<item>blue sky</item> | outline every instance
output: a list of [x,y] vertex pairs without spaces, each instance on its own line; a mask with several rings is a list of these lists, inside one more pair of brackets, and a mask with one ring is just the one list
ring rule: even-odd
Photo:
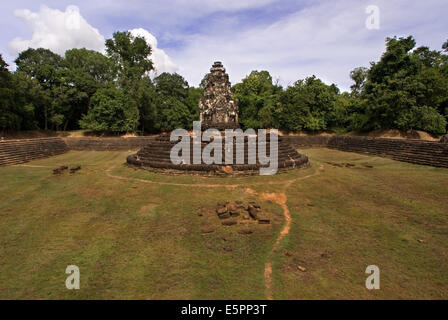
[[[269,70],[274,79],[285,85],[314,74],[328,83],[335,83],[343,90],[347,90],[351,84],[349,73],[355,67],[368,66],[370,61],[377,61],[384,50],[385,37],[414,35],[418,43],[440,51],[442,43],[448,38],[447,0],[366,0],[303,0],[225,0],[169,0],[159,1],[117,0],[45,1],[15,0],[2,3],[1,18],[0,51],[11,65],[20,50],[27,47],[46,47],[62,54],[68,47],[85,47],[99,51],[104,50],[104,39],[110,38],[114,31],[134,30],[135,34],[144,36],[154,48],[154,58],[158,72],[179,72],[193,85],[197,85],[215,60],[223,61],[233,83],[239,81],[253,70]],[[366,20],[369,16],[365,9],[370,5],[375,5],[379,10],[379,29],[366,29]],[[74,29],[66,22],[74,17],[79,20]]]

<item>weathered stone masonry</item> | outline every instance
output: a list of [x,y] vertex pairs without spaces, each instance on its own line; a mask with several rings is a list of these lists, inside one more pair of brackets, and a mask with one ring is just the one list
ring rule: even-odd
[[[401,140],[346,136],[331,137],[327,136],[282,136],[283,140],[296,148],[313,147],[326,147],[339,150],[386,157],[396,160],[417,164],[448,168],[448,144],[415,140]],[[70,150],[112,151],[127,150],[137,150],[148,144],[149,141],[164,139],[159,136],[155,137],[115,138],[52,138],[0,141],[0,166],[17,164],[64,153]],[[166,146],[165,142],[161,143]]]
[[448,168],[448,144],[443,143],[417,140],[403,140],[365,137],[343,136],[287,136],[283,138],[296,147],[326,147],[343,151],[367,154],[390,158],[394,160],[423,165]]
[[[269,168],[260,159],[257,153],[254,163],[250,164],[248,154],[249,145],[247,137],[242,141],[236,138],[233,150],[233,159],[232,163],[226,163],[225,152],[221,153],[223,158],[216,161],[221,164],[212,164],[206,163],[201,159],[200,163],[194,163],[192,153],[189,159],[179,164],[175,164],[171,161],[170,152],[177,142],[172,142],[167,134],[160,137],[150,142],[135,155],[131,155],[126,159],[129,164],[149,169],[166,169],[198,173],[235,174],[257,174],[260,168]],[[238,106],[232,95],[229,77],[221,62],[215,62],[206,77],[204,82],[205,88],[204,95],[199,102],[201,129],[205,130],[211,128],[223,131],[227,129],[234,129],[239,128],[238,117]],[[308,165],[309,161],[307,157],[299,153],[279,136],[277,143],[272,144],[268,135],[265,144],[266,150],[271,154],[277,154],[276,160],[278,165],[278,169],[286,170],[300,168]],[[244,150],[244,163],[236,165],[237,149]],[[201,155],[208,143],[201,143]],[[222,150],[225,150],[225,139],[222,139]],[[190,141],[190,150],[193,150],[193,141]],[[256,139],[260,138],[256,133]]]
[[19,164],[28,162],[35,159],[44,158],[64,153],[69,150],[65,142],[60,138],[42,138],[38,139],[8,140],[0,141],[0,166]]

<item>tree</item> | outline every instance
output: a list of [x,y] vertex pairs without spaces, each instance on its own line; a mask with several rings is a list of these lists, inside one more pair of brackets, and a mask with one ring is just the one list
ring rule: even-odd
[[43,100],[43,91],[37,81],[20,72],[12,74],[8,71],[6,63],[0,54],[0,130],[27,130],[37,128],[37,122],[35,119],[35,110],[42,106]]
[[159,101],[159,102],[158,129],[162,131],[168,131],[173,130],[178,128],[187,129],[192,128],[192,119],[190,111],[187,106],[179,100],[174,97],[165,97]]
[[157,123],[157,128],[164,131],[179,128],[191,128],[193,120],[197,119],[198,111],[197,107],[193,106],[194,101],[198,98],[197,91],[190,91],[188,83],[183,77],[176,73],[172,74],[168,73],[163,73],[154,79],[154,80],[157,97],[158,114]]
[[[280,106],[278,113],[280,127],[290,131],[299,131],[303,130],[314,131],[326,130],[331,128],[340,126],[338,119],[336,107],[338,100],[339,90],[334,84],[327,85],[314,76],[302,80],[296,81],[293,86],[288,87],[282,96]],[[343,110],[338,110],[339,117]]]
[[57,115],[52,106],[53,98],[51,92],[58,80],[58,73],[62,68],[63,58],[60,56],[47,49],[40,48],[36,49],[30,48],[22,52],[21,52],[15,62],[17,66],[17,71],[21,72],[38,81],[41,86],[45,91],[45,95],[42,97],[45,101],[43,104],[44,109],[42,110],[43,116],[43,128],[47,131],[49,122]]
[[136,93],[134,97],[139,111],[140,118],[139,123],[141,132],[153,132],[157,131],[157,111],[158,99],[155,87],[151,80],[147,77],[146,77],[139,81]]
[[124,89],[133,91],[136,90],[135,81],[139,80],[143,77],[150,71],[154,69],[153,64],[149,57],[152,52],[151,48],[143,37],[135,37],[129,32],[117,32],[113,34],[113,38],[106,41],[106,51],[109,58],[111,58],[117,68],[118,73],[119,85]]
[[276,126],[275,113],[282,89],[280,86],[274,84],[271,76],[268,71],[252,71],[249,76],[243,79],[242,82],[237,84],[233,87],[233,91],[238,101],[239,109],[239,119],[241,124],[246,128],[252,128],[256,129],[264,127],[271,127]]
[[7,81],[10,76],[9,70],[7,69],[8,65],[3,59],[2,55],[0,53],[0,84],[4,85],[4,81]]
[[180,75],[176,73],[173,74],[164,72],[154,79],[156,87],[157,93],[165,97],[174,97],[179,100],[184,101],[188,96],[188,92],[189,86],[187,81]]
[[91,79],[96,83],[96,87],[100,87],[114,80],[116,75],[116,68],[113,60],[96,51],[84,49],[73,49],[66,51],[63,63],[64,67],[75,72],[88,74]]
[[444,51],[448,52],[448,39],[442,46],[442,48]]
[[0,55],[0,127],[2,131],[8,129],[12,127],[16,127],[20,121],[17,117],[11,110],[14,103],[13,94],[13,89],[11,81],[11,75],[8,69],[7,70],[8,65],[3,59],[2,55]]
[[115,32],[113,38],[106,41],[106,48],[107,56],[113,61],[117,71],[117,83],[119,88],[125,92],[128,101],[130,105],[134,105],[139,111],[140,117],[139,121],[141,131],[154,131],[156,127],[156,116],[157,112],[156,105],[157,96],[154,87],[149,77],[149,72],[155,68],[150,57],[152,50],[150,46],[143,37],[135,37],[129,32]]
[[350,74],[351,79],[355,82],[350,88],[351,88],[353,94],[360,94],[362,90],[367,79],[368,73],[368,69],[363,67],[358,67],[360,68],[355,68]]
[[398,128],[403,130],[414,129],[426,130],[432,133],[440,134],[446,132],[446,119],[442,114],[448,105],[448,97],[446,93],[448,89],[448,78],[444,69],[447,64],[447,57],[439,52],[430,50],[426,47],[421,47],[411,51],[415,46],[415,40],[411,37],[405,38],[386,38],[386,51],[378,62],[372,64],[367,73],[367,79],[362,88],[355,114],[351,115],[352,121],[351,125],[354,130],[368,130]]
[[188,90],[188,95],[185,101],[185,103],[189,109],[193,122],[194,120],[198,121],[199,119],[199,102],[202,97],[203,97],[204,93],[204,89],[200,88],[189,87]]
[[56,82],[52,89],[53,103],[53,109],[59,112],[51,118],[54,125],[58,126],[63,125],[62,129],[75,129],[79,128],[79,121],[83,115],[87,114],[90,100],[97,90],[101,88],[111,87],[116,74],[114,65],[112,60],[100,53],[95,51],[84,49],[72,49],[65,52],[65,58],[62,63],[63,69],[59,70],[56,75]]
[[42,86],[46,89],[50,88],[53,84],[55,80],[57,71],[61,69],[63,58],[50,50],[41,48],[37,49],[30,48],[22,52],[21,52],[15,62],[17,66],[17,71],[22,72],[33,78],[37,79]]
[[117,133],[124,132],[133,132],[137,129],[139,116],[138,109],[132,100],[129,101],[123,91],[115,88],[109,88],[105,89],[100,89],[95,93],[91,99],[89,112],[80,120],[80,124],[83,129],[99,132],[113,132]]
[[418,68],[417,64],[411,58],[409,52],[415,47],[416,43],[413,37],[411,36],[405,38],[386,38],[386,51],[382,56],[379,62],[372,62],[371,65],[368,76],[370,83],[381,84],[385,84],[392,77],[399,75],[400,77],[404,77],[415,74]]

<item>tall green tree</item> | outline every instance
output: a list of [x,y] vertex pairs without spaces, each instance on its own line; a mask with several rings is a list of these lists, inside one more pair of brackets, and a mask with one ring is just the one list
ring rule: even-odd
[[111,58],[117,68],[120,88],[121,87],[128,90],[136,90],[135,81],[141,80],[150,71],[154,69],[151,59],[149,58],[153,50],[143,37],[135,37],[129,32],[117,32],[113,34],[113,38],[106,41],[106,51],[109,58]]
[[193,121],[198,121],[199,119],[199,102],[202,97],[203,97],[204,93],[204,89],[200,87],[198,88],[193,87],[189,87],[188,90],[188,94],[186,100],[185,98],[185,103],[188,107]]
[[45,93],[43,97],[44,101],[42,104],[43,106],[43,110],[37,110],[39,117],[39,126],[47,130],[52,122],[57,119],[59,120],[61,115],[58,112],[58,108],[54,108],[52,92],[53,87],[58,83],[58,74],[62,67],[63,58],[55,53],[47,49],[40,48],[36,49],[30,48],[22,52],[21,52],[15,62],[17,66],[17,71],[21,72],[38,81]]
[[305,79],[296,81],[293,86],[288,87],[281,98],[281,106],[278,111],[280,127],[290,131],[299,131],[303,130],[312,131],[318,131],[330,129],[341,125],[337,122],[336,111],[336,107],[338,100],[339,89],[333,84],[327,85],[314,76]]
[[[176,73],[172,74],[168,73],[163,73],[154,79],[157,96],[158,115],[157,122],[158,129],[163,131],[176,129],[177,128],[191,128],[193,120],[197,119],[197,106],[195,109],[192,104],[197,97],[195,90],[190,92],[188,82],[183,77]],[[195,97],[189,97],[190,94],[195,95]]]
[[277,107],[282,89],[283,88],[273,83],[272,77],[268,71],[252,71],[249,76],[243,79],[242,82],[237,84],[233,87],[233,91],[238,101],[239,111],[239,122],[246,128],[276,127],[275,111]]
[[135,132],[137,128],[139,115],[137,107],[129,106],[129,102],[124,92],[116,88],[108,88],[104,89],[99,89],[93,96],[90,102],[89,112],[80,120],[80,124],[83,129],[99,132],[112,132],[116,133],[131,132]]
[[396,128],[404,130],[411,129],[419,129],[438,134],[446,132],[446,120],[442,113],[447,107],[447,79],[442,69],[447,64],[446,57],[439,52],[430,50],[425,47],[416,48],[413,52],[416,42],[411,36],[406,38],[387,38],[386,43],[386,51],[378,62],[371,63],[371,67],[361,93],[362,102],[356,115],[352,115],[353,121],[352,125],[353,129],[367,130]]
[[35,119],[35,111],[43,108],[42,104],[45,102],[43,91],[37,80],[31,78],[22,72],[17,72],[12,74],[7,70],[7,65],[0,55],[0,128],[2,131],[7,130],[29,130],[37,128],[37,122]]
[[149,77],[149,72],[154,69],[153,63],[150,57],[152,49],[143,37],[135,37],[129,32],[117,32],[113,34],[113,38],[106,41],[106,48],[107,56],[113,61],[117,71],[117,84],[125,93],[129,102],[127,108],[136,108],[132,113],[139,112],[139,128],[143,131],[153,131],[156,127],[156,121],[155,117],[156,113],[155,104],[156,97],[154,88]]
[[[113,60],[96,51],[84,49],[75,49],[67,50],[63,62],[63,66],[67,69],[77,73],[87,74],[95,84],[93,85],[93,89],[104,86],[106,84],[114,80],[116,76],[116,67]],[[88,91],[87,87],[82,91]],[[87,85],[92,85],[91,83],[87,83]]]
[[62,122],[57,124],[63,129],[79,129],[78,121],[88,112],[88,108],[91,97],[95,94],[98,89],[113,86],[113,81],[116,75],[115,67],[112,60],[100,53],[95,51],[84,49],[71,49],[66,52],[65,57],[62,64],[63,68],[57,74],[57,80],[52,92],[53,98],[54,109],[59,109],[59,117],[53,118],[55,120],[62,120]]
[[17,117],[17,115],[12,112],[12,110],[14,103],[13,87],[12,86],[11,75],[8,69],[8,65],[3,59],[2,55],[0,55],[0,128],[2,131],[13,127],[17,127],[20,121]]
[[147,132],[156,132],[158,129],[157,119],[158,103],[159,100],[156,92],[156,88],[150,78],[146,77],[138,82],[138,86],[134,98],[136,102],[139,112],[139,128],[142,133]]
[[368,74],[368,68],[363,67],[359,67],[351,71],[350,76],[354,83],[350,88],[351,88],[353,94],[357,95],[361,93],[365,84]]
[[17,71],[22,72],[37,80],[42,85],[44,89],[50,89],[56,80],[56,74],[62,67],[63,58],[57,54],[47,49],[40,48],[36,49],[30,48],[22,52],[21,52],[15,62],[17,66]]

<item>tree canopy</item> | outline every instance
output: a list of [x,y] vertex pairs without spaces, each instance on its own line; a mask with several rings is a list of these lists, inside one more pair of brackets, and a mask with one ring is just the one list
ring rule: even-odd
[[352,127],[357,130],[365,130],[397,128],[402,130],[413,129],[418,129],[437,134],[446,133],[446,121],[448,101],[448,78],[444,69],[448,64],[447,56],[437,51],[432,51],[425,47],[415,48],[415,40],[411,37],[405,38],[387,38],[386,43],[386,51],[378,62],[372,63],[361,91],[353,90],[359,99],[358,106],[354,111]]
[[[198,103],[203,94],[204,79],[197,88],[190,85],[179,73],[163,73],[153,79],[149,74],[154,68],[152,58],[152,49],[143,37],[134,37],[130,32],[116,32],[106,43],[106,54],[84,49],[66,50],[64,57],[43,48],[25,50],[19,54],[16,60],[17,70],[11,73],[0,54],[0,130],[31,130],[36,129],[69,130],[80,129],[105,132],[158,132],[181,128],[191,128],[193,121],[199,119]],[[366,131],[380,129],[419,129],[435,134],[446,133],[448,113],[448,41],[442,44],[443,51],[432,50],[427,47],[416,47],[416,40],[410,36],[402,38],[387,38],[385,51],[379,60],[366,67],[355,68],[349,75],[353,81],[350,92],[341,93],[336,85],[325,83],[314,75],[299,80],[284,88],[276,82],[267,70],[253,71],[231,88],[238,103],[240,124],[244,128],[276,128],[288,131]]]

